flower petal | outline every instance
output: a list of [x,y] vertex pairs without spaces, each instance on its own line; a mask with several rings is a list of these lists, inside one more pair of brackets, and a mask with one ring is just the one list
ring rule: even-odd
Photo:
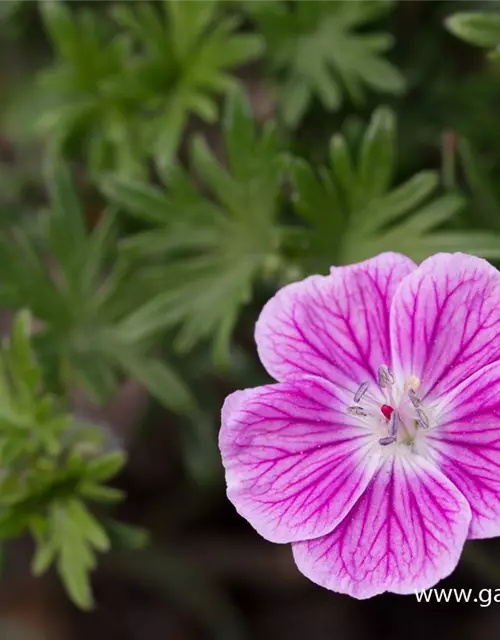
[[458,561],[467,533],[471,516],[468,502],[450,481],[427,461],[407,451],[386,457],[367,489],[356,505],[334,531],[320,538],[292,544],[294,558],[300,571],[314,582],[326,588],[362,599],[387,591],[404,594],[431,587],[454,570]]
[[472,516],[469,538],[486,538],[500,535],[500,363],[496,362],[482,369],[459,386],[446,398],[442,413],[438,418],[439,425],[425,434],[425,440],[430,444],[436,461],[445,475],[452,481],[468,500],[471,506]]
[[320,536],[332,530],[345,515],[363,492],[379,464],[381,448],[372,432],[357,425],[354,418],[346,414],[347,398],[342,397],[342,392],[326,381],[318,378],[304,377],[291,382],[277,384],[237,392],[228,397],[224,406],[219,443],[226,472],[227,493],[237,510],[266,539],[280,543]]
[[421,381],[421,395],[436,398],[446,393],[482,367],[500,358],[500,340],[496,339],[500,329],[500,273],[484,260],[469,255],[457,254],[438,254],[424,261],[417,270],[404,280],[394,297],[391,313],[391,337],[393,356],[393,364],[396,376],[406,377],[415,374]]
[[316,375],[350,389],[368,379],[376,380],[376,372],[381,364],[390,364],[389,325],[389,309],[395,290],[402,279],[417,268],[411,260],[400,254],[384,253],[372,259],[347,267],[333,268],[329,276],[311,276],[302,281],[285,286],[265,305],[256,326],[255,336],[260,358],[270,375],[279,380],[286,380],[302,374]]

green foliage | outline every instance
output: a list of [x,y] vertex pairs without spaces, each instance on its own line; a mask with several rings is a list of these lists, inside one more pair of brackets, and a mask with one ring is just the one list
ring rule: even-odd
[[181,330],[176,343],[181,350],[188,350],[199,340],[215,335],[219,348],[224,351],[241,305],[249,299],[255,279],[277,252],[279,237],[276,221],[281,180],[281,165],[276,132],[271,122],[260,132],[256,131],[248,103],[241,91],[234,91],[227,103],[224,124],[224,139],[227,156],[227,169],[223,167],[202,137],[195,137],[191,149],[192,166],[212,195],[207,197],[205,189],[195,185],[193,177],[178,165],[168,173],[166,191],[145,183],[132,182],[119,177],[111,177],[103,182],[103,190],[109,198],[131,215],[154,227],[125,239],[122,244],[125,256],[150,265],[147,269],[151,279],[158,283],[160,291],[120,325],[120,331],[131,340],[142,340],[144,334],[181,323]]
[[167,406],[177,410],[187,411],[193,402],[189,392],[180,378],[165,362],[150,355],[152,345],[147,332],[143,332],[140,339],[133,339],[120,330],[120,326],[135,314],[136,307],[148,294],[141,272],[113,262],[117,231],[113,211],[107,209],[92,232],[87,231],[83,208],[67,170],[58,164],[48,163],[47,185],[51,198],[50,210],[40,213],[38,232],[36,236],[25,227],[19,227],[0,238],[0,304],[13,309],[30,308],[40,326],[35,340],[54,389],[67,390],[73,385],[80,385],[93,397],[101,401],[108,399],[116,389],[120,376],[131,375],[137,379]]
[[81,608],[88,608],[93,604],[89,583],[89,573],[95,566],[97,552],[107,551],[110,545],[106,532],[86,506],[88,501],[107,503],[122,499],[121,493],[103,484],[114,476],[124,464],[125,457],[119,450],[106,452],[110,440],[102,429],[77,422],[55,398],[44,392],[42,374],[29,340],[32,322],[28,313],[22,312],[16,317],[11,337],[3,342],[0,353],[0,465],[2,472],[0,483],[0,540],[5,540],[29,530],[34,537],[37,545],[32,562],[33,572],[38,575],[45,572],[54,561],[71,598]]
[[500,53],[500,13],[488,12],[464,12],[451,15],[446,21],[446,26],[452,33],[465,41],[478,46],[490,49],[492,53],[497,57]]
[[283,117],[287,125],[293,127],[299,123],[309,107],[313,97],[318,97],[324,108],[329,111],[337,110],[342,105],[344,89],[354,103],[359,104],[364,98],[366,88],[385,93],[398,94],[403,91],[405,83],[401,73],[382,56],[393,44],[393,38],[387,33],[368,33],[359,31],[391,9],[394,3],[383,0],[376,2],[369,0],[359,1],[343,0],[335,2],[311,2],[307,0],[297,0],[291,3],[277,2],[253,2],[247,2],[249,13],[255,18],[265,37],[270,61],[278,73],[284,75],[280,98]]
[[136,88],[128,72],[132,50],[132,43],[129,36],[110,37],[111,24],[104,22],[89,6],[72,11],[64,2],[50,0],[39,4],[46,30],[56,54],[56,59],[52,68],[43,69],[39,81],[52,98],[52,105],[45,110],[40,119],[40,128],[50,139],[54,148],[77,153],[83,151],[88,159],[90,169],[96,173],[110,164],[127,173],[134,173],[145,152],[141,131],[134,117],[141,95],[135,95]]
[[218,108],[214,98],[234,85],[236,79],[227,72],[259,56],[264,48],[261,35],[236,33],[240,20],[235,16],[222,16],[216,0],[186,2],[182,0],[167,0],[162,3],[163,13],[157,12],[149,3],[117,4],[114,15],[118,23],[129,32],[142,53],[134,62],[133,72],[147,101],[151,106],[153,117],[150,116],[146,132],[149,147],[160,163],[169,163],[177,150],[188,116],[192,114],[209,123],[216,122],[218,115]]
[[[496,68],[467,46],[463,58],[448,54],[449,38],[442,38],[444,3],[400,3],[392,21],[394,3],[386,0],[288,1],[145,0],[141,2],[77,3],[49,0],[31,5],[14,0],[1,3],[2,31],[28,41],[38,12],[54,55],[48,67],[38,48],[21,87],[10,87],[10,56],[4,74],[6,96],[0,112],[0,307],[20,311],[11,336],[0,349],[0,542],[29,531],[37,544],[31,570],[38,575],[54,564],[72,600],[84,609],[93,605],[89,579],[99,554],[112,548],[144,546],[146,533],[92,512],[91,504],[112,505],[123,496],[107,484],[125,461],[106,429],[84,424],[67,409],[74,390],[83,391],[103,406],[130,377],[167,408],[178,413],[177,455],[189,480],[200,489],[219,487],[221,471],[216,442],[221,396],[214,387],[250,387],[262,383],[262,371],[248,342],[259,307],[282,283],[388,251],[400,251],[419,261],[438,251],[464,251],[500,261],[500,157],[495,130]],[[192,592],[193,576],[165,553],[162,567],[150,553],[131,556],[131,570],[187,601],[220,637],[238,637],[238,624],[220,625],[217,616],[232,616],[225,603],[206,600],[212,584]],[[499,13],[452,14],[446,23],[450,31],[469,42],[500,51]],[[397,141],[395,111],[378,106],[366,127],[355,109],[372,110],[374,94],[389,95],[400,114]],[[264,117],[270,79],[278,101],[278,128]],[[326,142],[337,126],[330,114],[341,111],[346,124]],[[397,37],[398,69],[386,57]],[[41,157],[48,158],[44,183],[40,179]],[[184,381],[184,375],[197,390],[196,403]],[[42,138],[29,138],[34,119]],[[38,66],[37,83],[31,83],[32,66]],[[209,359],[207,345],[212,345],[216,359]],[[403,106],[397,99],[409,87]]]
[[493,258],[500,258],[500,237],[481,231],[451,231],[439,229],[464,206],[464,198],[454,193],[436,195],[440,179],[436,172],[422,171],[396,187],[391,188],[396,164],[395,143],[396,134],[394,114],[386,108],[380,108],[374,114],[356,153],[349,146],[344,135],[336,134],[330,140],[330,168],[321,167],[317,172],[306,161],[290,157],[290,170],[294,193],[295,212],[311,227],[308,231],[289,229],[289,241],[299,247],[299,253],[308,270],[325,271],[336,258],[336,264],[345,264],[362,260],[384,251],[397,250],[419,261],[440,250],[451,251],[470,251],[472,246],[475,254]]
[[54,67],[43,72],[41,78],[45,86],[51,90],[55,105],[43,115],[41,125],[58,149],[64,144],[85,150],[90,170],[97,175],[100,171],[112,168],[128,175],[139,175],[146,158],[152,154],[165,164],[169,163],[176,151],[189,114],[193,114],[209,122],[217,120],[217,108],[214,98],[235,82],[229,71],[259,55],[262,49],[261,37],[256,34],[237,34],[238,20],[234,17],[222,17],[217,1],[191,2],[172,0],[163,2],[158,12],[150,3],[129,4],[119,3],[113,7],[113,22],[107,22],[92,8],[84,8],[74,12],[62,2],[49,0],[40,4],[45,25],[57,55]]

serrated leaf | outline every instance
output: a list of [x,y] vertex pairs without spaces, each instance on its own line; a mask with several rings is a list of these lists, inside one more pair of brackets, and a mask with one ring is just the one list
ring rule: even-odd
[[457,194],[436,195],[440,179],[435,171],[422,171],[395,188],[389,188],[393,157],[394,120],[390,112],[380,109],[373,117],[364,137],[356,160],[352,155],[344,137],[337,134],[330,145],[331,171],[322,167],[316,172],[302,160],[291,161],[290,170],[295,191],[293,201],[296,212],[308,224],[308,228],[295,234],[302,235],[302,242],[296,241],[290,246],[306,268],[313,272],[325,270],[332,264],[346,264],[363,260],[385,251],[400,251],[419,261],[438,251],[452,250],[470,252],[489,258],[497,257],[500,237],[479,231],[466,232],[441,230],[465,204],[465,199]]
[[247,3],[248,10],[257,21],[266,39],[270,59],[277,71],[285,75],[285,89],[282,93],[282,112],[286,123],[292,127],[298,125],[313,97],[317,96],[327,111],[337,110],[344,102],[344,93],[348,93],[354,102],[359,102],[364,98],[366,86],[381,92],[397,94],[404,90],[405,82],[400,72],[381,55],[393,44],[391,38],[385,34],[359,32],[358,28],[363,27],[377,19],[381,10],[387,11],[391,4],[378,2],[375,11],[371,1],[354,3],[350,0],[317,3],[306,0],[296,0],[295,2],[279,6],[275,3]]
[[51,512],[52,521],[51,525],[53,534],[56,535],[54,542],[57,546],[57,570],[72,600],[81,608],[85,610],[90,610],[94,604],[90,586],[89,571],[93,569],[95,562],[94,554],[83,533],[80,528],[79,523],[75,522],[67,505],[60,504],[54,506]]
[[[167,189],[164,197],[168,199],[170,215],[157,223],[156,228],[127,238],[123,244],[124,252],[149,265],[143,272],[157,292],[127,316],[120,324],[121,339],[125,342],[149,339],[163,329],[181,325],[175,345],[181,351],[189,349],[199,341],[221,333],[219,344],[227,344],[227,331],[234,325],[225,321],[227,317],[236,318],[236,312],[248,298],[254,280],[271,256],[277,252],[279,236],[276,220],[283,165],[276,133],[271,122],[259,132],[251,116],[251,109],[243,92],[235,90],[229,95],[224,122],[224,139],[229,158],[229,167],[225,167],[203,137],[197,136],[191,143],[191,159],[195,170],[204,183],[204,188],[195,188],[187,173],[174,164],[166,172]],[[150,389],[158,398],[160,390]],[[210,189],[211,197],[206,197],[206,189]],[[241,153],[242,144],[246,152]],[[107,191],[113,196],[113,189]]]

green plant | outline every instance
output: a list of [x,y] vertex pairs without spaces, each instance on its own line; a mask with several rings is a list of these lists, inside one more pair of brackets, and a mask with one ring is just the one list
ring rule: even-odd
[[[54,564],[74,602],[86,609],[93,604],[88,578],[101,553],[117,546],[140,546],[145,533],[109,519],[103,507],[121,499],[121,493],[106,484],[122,467],[126,456],[106,426],[88,425],[72,413],[73,391],[82,391],[102,408],[133,381],[175,414],[175,437],[166,444],[187,502],[180,510],[176,486],[167,513],[169,532],[160,529],[156,549],[133,556],[128,553],[110,556],[107,567],[166,591],[216,637],[233,639],[243,633],[231,604],[204,575],[203,565],[193,573],[168,545],[188,518],[196,519],[221,492],[221,467],[215,439],[223,391],[261,385],[264,376],[250,339],[260,306],[284,283],[388,251],[400,251],[419,261],[438,251],[464,251],[500,261],[500,191],[496,180],[500,159],[495,131],[496,63],[484,64],[484,55],[443,36],[444,3],[397,3],[384,0],[290,1],[167,0],[89,4],[47,0],[27,9],[17,0],[2,3],[4,42],[21,44],[2,70],[4,100],[0,110],[0,307],[19,312],[12,334],[0,350],[0,542],[28,532],[37,544],[31,569],[38,575]],[[483,2],[473,14],[453,14],[446,23],[453,34],[498,53],[500,42],[499,14]],[[148,445],[150,418],[171,419],[155,402],[135,437]],[[393,109],[372,106],[379,93],[389,99]],[[263,120],[270,94],[276,122]],[[44,30],[32,52],[31,34],[39,30],[38,13]],[[49,64],[44,57],[46,39],[54,52]],[[25,63],[22,83],[10,80]],[[41,158],[47,158],[44,179],[40,179]],[[42,137],[33,138],[33,121]],[[374,110],[366,127],[364,113]]]
[[132,339],[119,328],[135,311],[136,307],[149,293],[140,271],[132,271],[114,258],[116,235],[115,217],[112,210],[106,210],[92,233],[87,230],[83,207],[66,168],[49,162],[47,174],[47,186],[51,197],[50,208],[39,215],[38,234],[23,226],[11,230],[0,238],[0,304],[13,309],[29,307],[40,326],[36,336],[36,344],[54,389],[66,391],[79,384],[94,398],[103,401],[110,398],[124,374],[135,377],[167,406],[186,412],[194,403],[181,378],[163,361],[153,356],[150,336],[143,333],[140,340]]
[[500,54],[500,13],[496,12],[461,12],[449,16],[446,21],[446,26],[452,33],[465,41],[490,50],[490,55],[497,59]]
[[11,337],[3,342],[0,353],[0,464],[2,471],[0,479],[0,540],[4,541],[29,531],[36,541],[36,551],[32,561],[33,572],[39,576],[54,562],[71,598],[82,608],[88,608],[93,604],[89,583],[89,572],[96,566],[96,552],[105,552],[111,547],[105,524],[101,524],[89,510],[88,503],[114,503],[122,498],[121,492],[103,484],[117,473],[126,460],[119,448],[111,449],[112,441],[102,428],[81,423],[65,409],[64,403],[44,391],[42,373],[30,344],[29,336],[32,325],[29,314],[23,311],[16,317]]
[[229,72],[237,67],[258,57],[263,51],[262,36],[254,33],[237,33],[241,21],[237,15],[225,15],[220,10],[218,0],[209,0],[186,2],[182,0],[163,0],[159,13],[148,3],[139,3],[135,5],[119,4],[115,7],[114,16],[118,24],[126,30],[142,52],[133,63],[133,71],[151,107],[151,114],[146,133],[149,148],[160,163],[169,163],[176,152],[189,115],[194,115],[209,123],[215,122],[219,116],[215,98],[235,85],[235,79]]
[[176,152],[189,115],[193,114],[208,122],[217,120],[217,108],[214,98],[235,82],[229,72],[236,67],[257,57],[262,49],[262,40],[258,34],[241,34],[237,32],[239,21],[235,16],[221,16],[218,2],[212,0],[188,2],[173,0],[162,1],[159,11],[147,2],[134,5],[119,3],[113,7],[112,20],[104,21],[94,9],[86,8],[73,12],[60,1],[48,1],[40,4],[46,28],[56,52],[55,67],[42,71],[41,80],[50,91],[55,105],[44,113],[41,120],[42,129],[52,137],[54,146],[70,145],[87,156],[91,171],[96,175],[101,171],[112,168],[127,175],[139,175],[147,157],[152,153],[160,163],[168,164]]
[[131,182],[119,177],[111,177],[103,181],[104,192],[113,202],[131,215],[154,227],[123,239],[122,245],[124,256],[148,264],[147,271],[158,284],[159,292],[121,324],[121,330],[132,340],[142,339],[144,333],[164,330],[167,326],[182,325],[176,345],[186,352],[201,339],[215,335],[218,348],[224,352],[242,304],[250,298],[253,283],[269,262],[274,262],[278,251],[279,233],[277,221],[281,175],[281,165],[277,135],[271,122],[257,133],[248,102],[240,91],[234,91],[228,102],[224,122],[224,137],[228,166],[224,169],[202,137],[195,137],[191,147],[192,167],[211,193],[209,197],[204,188],[195,185],[192,176],[179,166],[168,171],[166,191],[147,183]]
[[284,76],[280,97],[283,118],[288,126],[295,127],[302,119],[314,97],[319,98],[324,108],[330,111],[336,110],[342,105],[344,90],[357,105],[363,100],[366,88],[385,93],[398,94],[403,91],[405,84],[401,73],[381,55],[392,47],[393,39],[388,33],[364,33],[359,30],[375,21],[392,8],[394,3],[384,0],[376,2],[364,1],[310,2],[306,0],[298,0],[292,3],[276,2],[247,2],[247,9],[256,20],[266,39],[269,60],[276,73]]
[[298,216],[309,226],[308,230],[294,228],[289,230],[290,241],[298,246],[298,254],[308,271],[324,271],[332,264],[343,264],[362,260],[383,251],[398,250],[419,262],[438,250],[453,251],[467,251],[491,258],[500,258],[499,237],[483,231],[468,231],[442,230],[441,226],[452,218],[465,204],[464,198],[455,192],[436,196],[439,184],[439,175],[433,171],[422,171],[395,188],[391,188],[396,162],[395,137],[395,118],[392,112],[384,107],[375,112],[355,154],[343,135],[337,134],[330,139],[330,168],[322,167],[317,171],[303,160],[290,157],[290,172],[294,192],[293,203]]

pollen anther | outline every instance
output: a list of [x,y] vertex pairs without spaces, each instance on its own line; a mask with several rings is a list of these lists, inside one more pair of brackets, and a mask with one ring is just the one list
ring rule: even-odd
[[414,389],[410,387],[408,390],[408,396],[411,402],[416,409],[420,406],[421,402],[420,398],[417,395]]
[[420,408],[417,408],[416,412],[418,416],[417,421],[419,425],[422,429],[428,429],[430,425],[429,419],[425,412]]
[[396,433],[397,429],[397,412],[393,410],[390,419],[389,427],[390,431],[390,435],[379,439],[379,444],[384,446],[396,441],[397,437]]
[[384,364],[379,367],[378,372],[378,384],[380,388],[384,388],[392,386],[394,383],[394,377],[392,373],[387,365]]
[[407,393],[408,392],[412,389],[415,393],[419,390],[421,383],[420,379],[416,376],[414,375],[410,375],[405,382],[404,389]]
[[368,381],[364,381],[360,386],[356,392],[354,396],[354,401],[355,403],[359,403],[362,398],[365,394],[367,390],[369,385]]
[[360,406],[352,406],[348,407],[347,412],[352,416],[366,417],[368,415],[366,411]]

